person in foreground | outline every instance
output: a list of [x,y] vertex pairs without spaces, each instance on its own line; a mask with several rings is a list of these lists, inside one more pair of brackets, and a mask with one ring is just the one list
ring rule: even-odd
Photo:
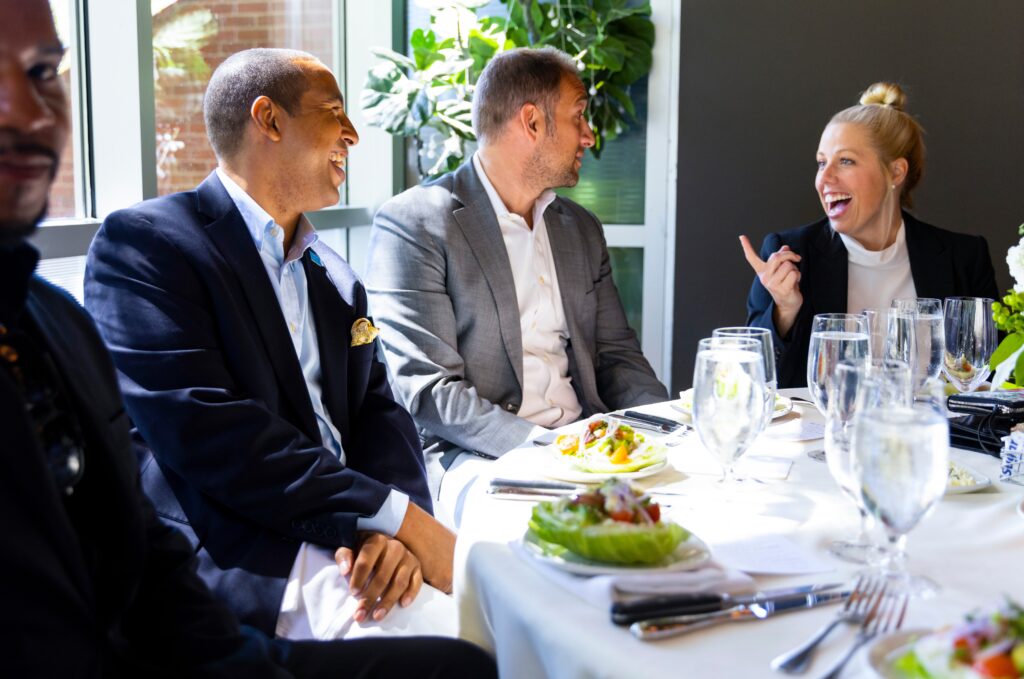
[[[419,441],[410,415],[392,398],[384,365],[375,357],[375,329],[368,318],[364,289],[347,263],[319,240],[304,212],[336,204],[349,148],[358,142],[333,74],[312,55],[288,50],[256,49],[234,54],[214,71],[203,102],[207,133],[220,165],[197,189],[144,202],[108,216],[89,250],[85,287],[86,304],[113,355],[140,446],[148,449],[142,468],[143,485],[163,518],[179,526],[194,541],[205,582],[248,624],[282,637],[322,639],[382,633],[454,633],[454,602],[423,583],[450,592],[454,535],[432,517]],[[383,624],[386,615],[415,604]]]
[[998,292],[985,238],[946,231],[920,221],[907,211],[912,205],[912,193],[923,176],[925,151],[920,124],[905,112],[905,96],[898,84],[875,83],[861,96],[859,104],[835,113],[822,135],[817,154],[815,188],[827,217],[812,224],[781,233],[768,234],[758,255],[745,235],[740,237],[745,257],[756,274],[747,302],[748,324],[771,330],[778,355],[777,368],[779,387],[805,386],[807,357],[813,317],[821,313],[858,313],[867,308],[888,308],[893,298],[966,296],[995,297]]
[[25,241],[45,214],[47,198],[69,130],[68,103],[57,72],[63,53],[46,0],[0,0],[0,114],[0,426],[5,438],[0,450],[0,591],[7,612],[0,625],[4,645],[0,660],[0,677],[243,677],[496,676],[492,661],[478,649],[450,639],[376,639],[328,642],[270,640],[252,628],[240,628],[230,611],[215,599],[197,574],[197,563],[186,537],[160,521],[139,486],[138,469],[112,362],[87,313],[64,292],[32,274],[39,254]]
[[472,115],[479,148],[470,161],[436,181],[410,189],[384,204],[375,217],[370,237],[366,280],[371,307],[382,330],[381,339],[396,391],[412,414],[424,438],[432,484],[439,484],[440,464],[449,465],[463,450],[494,458],[547,428],[557,427],[595,413],[667,399],[667,393],[642,354],[635,332],[629,327],[613,280],[601,224],[591,213],[551,189],[576,185],[585,150],[595,142],[586,117],[587,95],[572,58],[552,48],[511,50],[497,55],[486,67],[475,88]]

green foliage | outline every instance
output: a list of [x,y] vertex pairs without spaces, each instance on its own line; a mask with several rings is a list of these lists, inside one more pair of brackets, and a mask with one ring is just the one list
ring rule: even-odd
[[169,6],[153,16],[154,81],[156,88],[160,90],[163,80],[172,79],[191,79],[199,83],[205,82],[210,73],[210,68],[203,57],[200,50],[217,34],[218,28],[216,20],[209,9],[190,9],[179,11],[173,6]]
[[[502,0],[507,10],[506,17],[476,16],[480,3],[472,0],[454,0],[432,12],[430,30],[417,29],[410,38],[411,58],[378,48],[373,53],[385,60],[371,69],[360,102],[369,124],[383,128],[391,134],[413,138],[417,149],[417,168],[421,177],[433,177],[455,169],[466,157],[466,143],[476,141],[471,128],[470,104],[477,79],[489,60],[498,52],[521,46],[555,46],[575,58],[590,96],[588,113],[595,136],[594,156],[598,158],[606,143],[623,132],[637,118],[629,88],[651,70],[654,35],[650,4],[619,0]],[[429,167],[423,168],[423,157],[431,159]]]

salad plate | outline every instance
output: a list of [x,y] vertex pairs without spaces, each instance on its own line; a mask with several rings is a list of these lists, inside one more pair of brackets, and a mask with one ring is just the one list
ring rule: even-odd
[[[692,418],[692,409],[693,389],[691,388],[684,391],[680,392],[680,398],[675,401],[671,401],[669,404],[673,409],[687,416]],[[776,393],[774,409],[772,420],[777,419],[786,415],[793,411],[794,405],[793,401],[789,398]]]
[[885,679],[907,679],[907,675],[895,666],[896,661],[908,651],[917,640],[931,633],[931,629],[919,629],[903,630],[882,636],[875,640],[869,647],[867,653],[868,664],[878,677]]
[[951,461],[945,494],[950,495],[972,493],[988,488],[992,485],[991,479],[971,468]]
[[626,479],[637,479],[652,476],[663,470],[667,465],[667,460],[663,459],[651,465],[632,472],[591,472],[577,469],[558,459],[553,459],[541,470],[542,474],[549,478],[572,483],[591,484],[597,484],[613,478]]
[[555,568],[572,574],[588,576],[605,575],[625,575],[648,574],[692,570],[698,568],[710,559],[710,551],[706,544],[691,533],[688,539],[680,543],[676,549],[661,562],[656,564],[628,565],[598,562],[577,555],[565,548],[542,540],[529,528],[520,540],[527,554],[536,559]]

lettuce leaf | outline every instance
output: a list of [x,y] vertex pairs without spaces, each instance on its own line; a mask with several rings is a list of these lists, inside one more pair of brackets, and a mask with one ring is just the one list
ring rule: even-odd
[[690,536],[689,532],[673,522],[663,521],[653,525],[633,524],[608,520],[595,522],[595,514],[567,506],[564,501],[538,503],[535,507],[529,524],[534,533],[543,540],[563,546],[579,556],[601,562],[621,564],[656,564],[664,560],[675,551],[678,545]]
[[898,658],[893,662],[893,667],[899,671],[904,678],[908,679],[933,679],[932,675],[927,671],[913,650],[912,649]]
[[628,461],[621,464],[613,463],[606,453],[601,451],[596,451],[581,458],[573,460],[573,468],[587,473],[624,473],[636,471],[655,465],[666,459],[666,450],[664,446],[653,444],[646,444],[631,453]]

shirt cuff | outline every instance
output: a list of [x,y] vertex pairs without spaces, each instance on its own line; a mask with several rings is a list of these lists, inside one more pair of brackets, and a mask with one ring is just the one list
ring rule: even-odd
[[404,520],[408,508],[409,498],[405,493],[392,489],[377,513],[371,517],[361,517],[357,519],[357,529],[361,531],[369,531],[381,533],[393,538],[398,532]]

